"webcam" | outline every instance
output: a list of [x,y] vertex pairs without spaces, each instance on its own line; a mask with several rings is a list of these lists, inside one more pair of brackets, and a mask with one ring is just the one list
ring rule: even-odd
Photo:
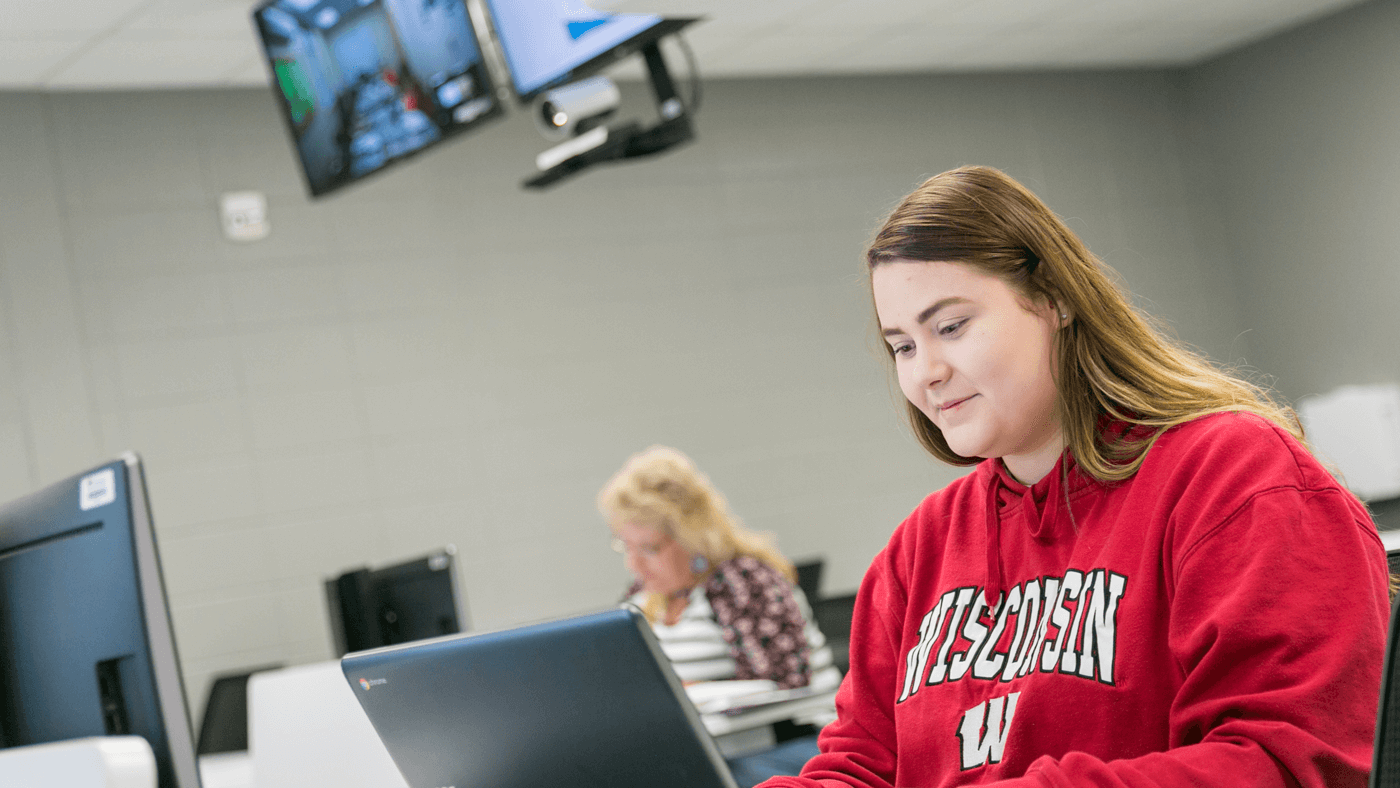
[[538,128],[547,139],[562,140],[582,134],[599,125],[617,109],[621,98],[619,89],[611,79],[605,76],[596,76],[556,88],[543,94],[536,110],[535,118]]

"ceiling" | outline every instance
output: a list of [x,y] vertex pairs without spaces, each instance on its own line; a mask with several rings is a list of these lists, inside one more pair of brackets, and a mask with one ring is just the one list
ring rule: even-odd
[[[646,11],[678,16],[703,15],[706,21],[690,27],[686,35],[704,76],[754,76],[925,71],[1148,67],[1189,65],[1351,5],[1359,0],[586,0],[595,8],[613,11]],[[184,87],[238,87],[270,84],[249,17],[256,0],[0,0],[0,90],[114,90]]]

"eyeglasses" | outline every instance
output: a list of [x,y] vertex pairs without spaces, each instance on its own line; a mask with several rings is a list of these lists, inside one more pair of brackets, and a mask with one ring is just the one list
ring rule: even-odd
[[610,543],[612,550],[620,554],[625,555],[632,553],[644,558],[655,558],[668,546],[666,542],[638,545],[634,548],[629,547],[622,539],[617,538],[613,538]]

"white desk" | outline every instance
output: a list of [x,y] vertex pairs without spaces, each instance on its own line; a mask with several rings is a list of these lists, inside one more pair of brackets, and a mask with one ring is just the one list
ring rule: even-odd
[[820,726],[825,724],[833,707],[836,690],[832,689],[804,697],[750,708],[735,713],[719,712],[701,715],[701,720],[726,758],[748,754],[772,747],[775,741],[771,725],[776,722],[790,719],[799,722],[812,720]]
[[157,769],[153,752],[145,739],[138,736],[102,736],[11,748],[0,752],[0,788],[31,788],[35,786],[62,786],[66,788],[157,788]]
[[249,738],[252,780],[258,788],[408,788],[350,688],[336,660],[255,674],[249,681]]
[[251,757],[247,751],[235,752],[212,754],[200,756],[198,760],[201,788],[255,788]]
[[833,707],[836,690],[831,690],[800,698],[751,708],[735,713],[714,713],[701,715],[702,721],[712,736],[718,737],[788,719],[801,719],[827,711]]

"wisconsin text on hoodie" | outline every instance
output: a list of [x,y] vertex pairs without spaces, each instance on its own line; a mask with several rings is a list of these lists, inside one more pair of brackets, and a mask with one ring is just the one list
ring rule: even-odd
[[1069,569],[1062,577],[1044,576],[1019,583],[989,606],[984,589],[971,585],[947,591],[921,620],[918,643],[906,654],[903,690],[897,702],[903,702],[916,694],[921,686],[957,681],[967,678],[1007,682],[1033,671],[1064,674],[1113,686],[1116,649],[1116,616],[1128,582],[1126,576],[1101,568],[1084,571]]

